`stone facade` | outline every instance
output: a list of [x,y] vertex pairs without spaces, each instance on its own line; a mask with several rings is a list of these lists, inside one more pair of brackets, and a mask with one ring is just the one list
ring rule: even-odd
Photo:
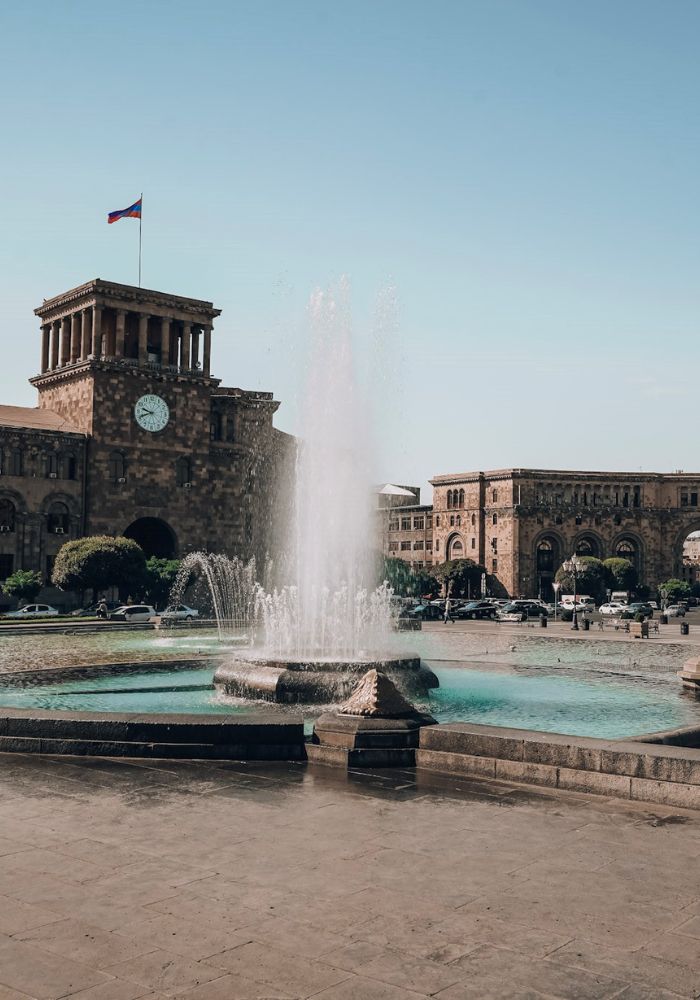
[[[491,593],[513,596],[551,596],[551,585],[560,563],[573,552],[605,558],[620,555],[636,564],[641,581],[653,588],[670,577],[684,577],[684,544],[688,535],[700,529],[700,474],[617,473],[518,469],[435,476],[433,480],[433,507],[421,507],[421,515],[432,518],[432,541],[432,562],[437,563],[454,558],[470,558],[486,567]],[[380,513],[382,551],[416,563],[414,552],[400,548],[408,539],[401,526],[413,520],[416,505],[408,503]],[[686,563],[685,578],[690,574]]]
[[[0,481],[0,577],[17,567],[38,569],[48,577],[54,555],[66,538],[103,533],[135,537],[148,554],[181,556],[197,548],[265,559],[274,540],[275,506],[286,492],[276,486],[292,459],[294,440],[273,428],[273,415],[279,406],[270,393],[223,387],[210,373],[212,326],[219,313],[213,303],[97,280],[46,301],[35,311],[42,324],[41,373],[30,380],[37,389],[39,408],[0,407],[0,446],[2,450],[2,477]],[[135,419],[136,402],[146,395],[155,396],[167,404],[167,422],[155,432],[145,429]]]

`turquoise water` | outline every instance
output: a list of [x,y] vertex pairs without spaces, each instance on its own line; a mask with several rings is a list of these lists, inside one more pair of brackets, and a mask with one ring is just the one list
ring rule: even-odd
[[[518,663],[446,663],[425,658],[439,676],[440,688],[431,693],[429,709],[440,722],[464,721],[604,738],[617,738],[685,725],[700,724],[700,702],[685,693],[671,670],[649,669],[646,675],[639,672],[616,673],[588,667],[575,672],[570,664],[553,666]],[[213,667],[202,669],[170,672],[156,671],[71,681],[21,688],[10,686],[0,687],[0,705],[14,707],[142,713],[173,712],[239,714],[260,708],[280,715],[305,709],[220,698],[211,685]],[[325,708],[305,706],[308,727]],[[555,648],[548,657],[557,659]]]

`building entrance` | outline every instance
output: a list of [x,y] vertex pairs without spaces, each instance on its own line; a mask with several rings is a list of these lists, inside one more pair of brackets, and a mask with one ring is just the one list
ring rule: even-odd
[[146,517],[135,520],[124,532],[124,537],[132,539],[142,548],[147,558],[153,557],[170,559],[175,558],[177,549],[174,532],[166,522],[160,519],[151,517]]

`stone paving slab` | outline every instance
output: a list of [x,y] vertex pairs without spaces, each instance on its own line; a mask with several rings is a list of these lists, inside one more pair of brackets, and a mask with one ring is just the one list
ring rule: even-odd
[[682,809],[414,771],[341,772],[292,764],[117,761],[0,755],[0,1000],[241,1000],[321,998],[328,1000],[414,1000],[432,995],[447,1000],[610,998],[667,1000],[700,996],[700,814]]

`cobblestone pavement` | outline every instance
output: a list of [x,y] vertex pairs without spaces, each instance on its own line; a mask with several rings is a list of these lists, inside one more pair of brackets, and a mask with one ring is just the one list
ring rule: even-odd
[[700,995],[700,814],[488,783],[400,772],[352,773],[293,765],[147,763],[0,755],[0,1000],[72,997],[82,1000],[296,998],[317,997],[326,1000],[408,1000],[433,995],[445,1000],[504,998],[613,998],[659,1000]]

